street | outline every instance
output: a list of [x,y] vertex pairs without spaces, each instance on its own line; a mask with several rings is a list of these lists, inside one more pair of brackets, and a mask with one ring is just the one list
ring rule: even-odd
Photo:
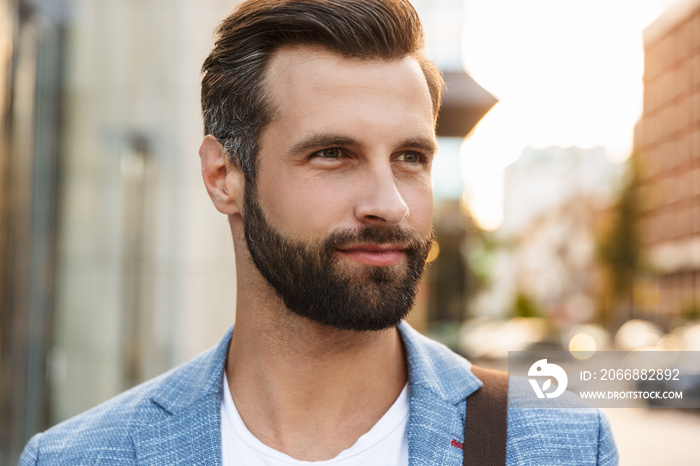
[[672,465],[676,466],[695,465],[700,465],[700,413],[683,410],[632,408],[604,409],[611,424],[618,448],[621,466],[658,465]]

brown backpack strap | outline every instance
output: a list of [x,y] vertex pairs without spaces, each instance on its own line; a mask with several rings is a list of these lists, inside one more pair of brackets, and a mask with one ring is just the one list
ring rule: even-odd
[[484,368],[472,365],[472,371],[484,384],[481,388],[472,393],[467,399],[467,406],[465,424],[465,436],[463,466],[501,466],[506,464],[507,419],[508,401],[508,373]]

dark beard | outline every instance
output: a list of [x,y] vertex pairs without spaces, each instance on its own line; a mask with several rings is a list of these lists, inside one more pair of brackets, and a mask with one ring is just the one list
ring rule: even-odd
[[[314,244],[285,237],[269,225],[259,204],[253,187],[249,192],[247,185],[244,200],[244,228],[247,245],[255,265],[291,312],[316,322],[342,330],[365,331],[375,331],[394,327],[404,319],[413,306],[419,282],[432,242],[432,236],[425,237],[398,227],[365,226],[355,231],[334,231],[322,242]],[[407,263],[390,267],[382,266],[372,266],[356,267],[354,271],[344,271],[336,249],[341,246],[357,243],[399,243],[406,246],[405,252]]]

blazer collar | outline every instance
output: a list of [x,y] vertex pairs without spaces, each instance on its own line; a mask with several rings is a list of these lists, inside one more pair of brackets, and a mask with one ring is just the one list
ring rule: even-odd
[[233,330],[232,326],[218,345],[187,363],[163,375],[159,387],[150,400],[167,414],[158,417],[158,421],[144,427],[133,436],[134,445],[138,464],[151,465],[176,464],[198,464],[221,465],[221,414],[220,409],[222,396],[224,367]]
[[[224,367],[233,330],[232,326],[217,346],[176,369],[164,375],[151,399],[165,414],[135,433],[133,438],[138,464],[150,465],[163,464],[221,464],[221,405]],[[483,385],[471,372],[471,364],[442,345],[421,335],[404,322],[398,326],[406,352],[409,376],[410,410],[408,430],[409,464],[448,464],[461,459],[462,450],[454,446],[454,441],[463,443],[465,398]]]
[[420,334],[404,322],[399,327],[406,351],[409,371],[410,411],[407,432],[409,448],[409,465],[439,465],[462,464],[464,437],[464,425],[467,397],[484,384],[471,372],[471,363],[455,354],[444,346]]

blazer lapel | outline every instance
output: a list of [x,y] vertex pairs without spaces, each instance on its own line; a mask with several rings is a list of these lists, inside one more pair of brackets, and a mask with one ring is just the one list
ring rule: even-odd
[[409,449],[409,465],[413,466],[424,465],[461,465],[462,461],[464,438],[463,428],[464,416],[460,403],[456,406],[448,403],[428,392],[424,388],[416,387],[411,395],[409,422],[407,433]]
[[151,399],[155,413],[152,417],[153,421],[138,431],[132,436],[138,464],[151,465],[175,464],[200,465],[221,465],[221,403],[223,391],[223,370],[233,330],[232,327],[216,347],[183,366],[164,376],[154,391]]
[[471,371],[471,364],[444,346],[421,335],[403,322],[399,327],[407,356],[409,377],[410,403],[410,412],[407,433],[409,448],[409,462],[410,466],[429,465],[462,465],[464,438],[464,424],[467,396],[483,385]]
[[146,427],[138,432],[134,437],[134,443],[138,464],[149,465],[221,465],[220,398],[215,395],[208,395],[198,400],[186,409],[169,416],[161,422]]

